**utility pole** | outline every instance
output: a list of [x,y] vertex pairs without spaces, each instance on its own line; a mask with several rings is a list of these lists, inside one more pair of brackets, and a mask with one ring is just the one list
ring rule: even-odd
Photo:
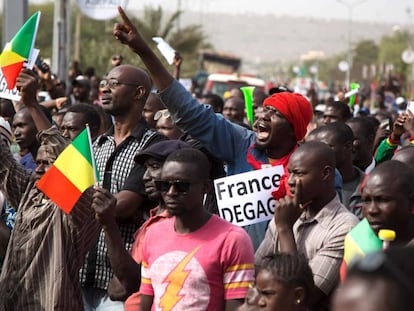
[[70,15],[71,9],[70,4],[70,0],[55,0],[54,15],[53,39],[52,56],[52,71],[57,74],[59,79],[67,83],[70,81],[67,81],[68,77],[67,73],[68,69],[70,50],[71,43],[70,40]]
[[346,87],[350,90],[352,64],[353,60],[352,49],[352,20],[353,8],[361,4],[367,0],[363,0],[352,2],[354,3],[349,3],[343,0],[338,0],[336,1],[342,4],[348,8],[348,40],[347,59],[348,67],[346,71]]
[[2,42],[2,46],[1,51],[6,43],[12,39],[13,37],[19,30],[28,18],[28,0],[3,0],[3,25]]

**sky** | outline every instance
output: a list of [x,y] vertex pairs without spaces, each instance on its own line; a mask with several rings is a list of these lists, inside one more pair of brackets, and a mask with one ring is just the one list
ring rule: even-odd
[[[352,14],[352,20],[358,21],[381,22],[389,23],[397,25],[410,25],[414,29],[414,0],[253,0],[149,0],[129,0],[127,9],[131,6],[139,10],[139,6],[154,5],[161,5],[166,10],[176,10],[180,4],[182,10],[192,10],[196,12],[217,12],[232,13],[236,14],[241,13],[264,14],[288,15],[298,17],[306,17],[328,19],[343,19],[348,20],[351,12]],[[37,3],[50,2],[50,0],[29,0],[30,3]],[[407,13],[408,7],[412,13]]]

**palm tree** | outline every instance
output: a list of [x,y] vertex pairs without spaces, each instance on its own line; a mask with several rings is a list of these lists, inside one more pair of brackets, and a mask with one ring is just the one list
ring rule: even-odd
[[[135,23],[147,42],[153,42],[151,38],[155,36],[164,38],[169,44],[183,56],[184,60],[181,70],[181,75],[184,77],[192,77],[198,69],[198,52],[202,49],[211,47],[202,31],[201,25],[189,25],[178,29],[176,26],[179,19],[183,12],[181,11],[176,11],[171,14],[163,24],[164,14],[163,10],[160,5],[156,8],[148,7],[144,7],[144,14],[142,20],[134,20]],[[154,43],[152,43],[155,48]],[[164,61],[162,57],[160,58]]]

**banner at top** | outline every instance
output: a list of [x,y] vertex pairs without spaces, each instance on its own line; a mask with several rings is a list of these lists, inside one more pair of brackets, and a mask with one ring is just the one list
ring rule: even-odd
[[127,6],[128,0],[77,0],[78,6],[82,13],[93,19],[100,20],[106,20],[114,18],[118,16],[118,12],[117,7],[120,6],[124,8]]

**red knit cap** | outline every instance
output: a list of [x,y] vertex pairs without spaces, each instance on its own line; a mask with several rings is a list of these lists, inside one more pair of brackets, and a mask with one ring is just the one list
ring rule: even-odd
[[293,126],[295,134],[297,141],[301,141],[305,136],[307,131],[307,127],[309,123],[312,119],[313,114],[312,107],[309,101],[303,96],[301,94],[285,92],[276,93],[265,99],[263,106],[271,106],[277,109],[289,122]]

